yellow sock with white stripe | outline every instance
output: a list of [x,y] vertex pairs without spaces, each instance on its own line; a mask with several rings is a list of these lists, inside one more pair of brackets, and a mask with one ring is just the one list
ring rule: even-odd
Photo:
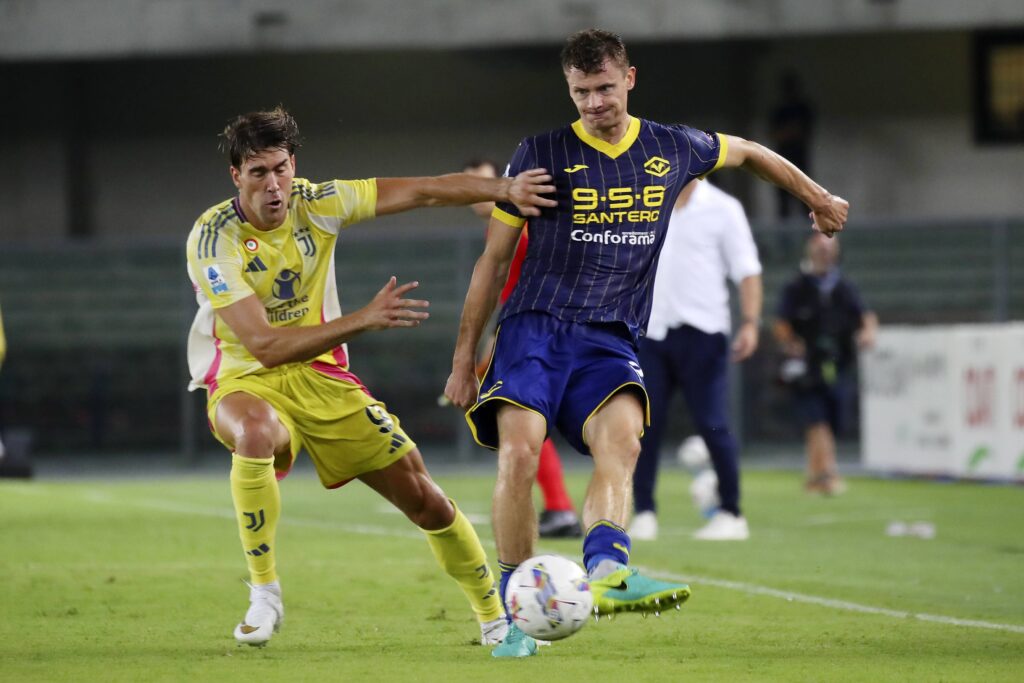
[[482,623],[503,617],[503,610],[497,594],[493,574],[489,567],[486,554],[472,525],[452,500],[455,511],[455,518],[449,527],[438,530],[423,530],[438,563],[460,586],[470,603],[477,619]]
[[251,580],[254,585],[267,584],[276,580],[276,528],[280,513],[280,493],[273,465],[274,458],[249,458],[233,453],[230,484],[242,545],[245,552]]

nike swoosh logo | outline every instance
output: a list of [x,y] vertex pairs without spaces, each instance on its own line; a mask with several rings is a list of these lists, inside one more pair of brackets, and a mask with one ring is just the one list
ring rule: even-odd
[[244,634],[250,634],[260,629],[259,628],[244,624],[240,626],[240,631]]
[[563,169],[566,172],[571,174],[581,170],[590,168],[584,164],[577,164],[571,167]]

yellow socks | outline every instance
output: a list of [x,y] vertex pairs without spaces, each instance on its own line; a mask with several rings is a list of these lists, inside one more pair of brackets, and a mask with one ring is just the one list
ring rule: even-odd
[[245,458],[233,452],[230,479],[231,490],[243,548],[245,552],[252,584],[257,585],[270,583],[277,580],[274,551],[276,526],[280,515],[280,493],[273,466],[274,459]]
[[460,586],[469,601],[474,612],[481,623],[503,617],[503,610],[497,594],[493,575],[488,565],[486,554],[472,525],[452,500],[455,511],[455,518],[449,527],[435,531],[423,530],[435,557],[440,565]]

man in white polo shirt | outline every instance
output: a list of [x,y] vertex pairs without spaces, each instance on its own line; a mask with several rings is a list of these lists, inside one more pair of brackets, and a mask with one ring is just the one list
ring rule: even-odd
[[677,387],[681,389],[694,422],[706,444],[718,479],[720,506],[706,525],[694,534],[700,540],[746,540],[749,536],[748,525],[740,510],[738,446],[729,426],[728,372],[731,326],[727,277],[739,290],[741,317],[731,344],[731,359],[738,362],[746,359],[757,349],[763,294],[758,253],[743,208],[736,199],[705,181],[689,183],[677,199],[658,266],[653,295],[653,305],[646,337],[640,339],[639,356],[651,405],[651,425],[646,431],[633,481],[635,516],[628,533],[635,540],[655,540],[658,534],[654,494],[660,450],[670,398]]

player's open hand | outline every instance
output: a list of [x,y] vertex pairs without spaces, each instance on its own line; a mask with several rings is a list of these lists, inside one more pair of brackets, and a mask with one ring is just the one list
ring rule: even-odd
[[840,197],[830,194],[827,201],[812,211],[809,215],[813,222],[812,228],[831,238],[835,234],[843,230],[848,215],[849,203]]
[[468,410],[476,401],[479,386],[476,377],[473,366],[462,369],[454,368],[446,383],[444,395],[451,403],[463,410]]
[[359,313],[364,319],[364,330],[378,330],[399,327],[415,327],[428,318],[430,313],[419,309],[429,308],[429,301],[404,298],[406,294],[420,285],[415,280],[398,286],[396,277],[392,276],[388,282]]
[[553,208],[557,206],[557,201],[551,198],[546,198],[540,195],[553,194],[556,188],[551,182],[553,177],[547,173],[546,169],[531,169],[518,174],[512,181],[508,191],[508,200],[517,207],[523,216],[539,216],[542,208]]

